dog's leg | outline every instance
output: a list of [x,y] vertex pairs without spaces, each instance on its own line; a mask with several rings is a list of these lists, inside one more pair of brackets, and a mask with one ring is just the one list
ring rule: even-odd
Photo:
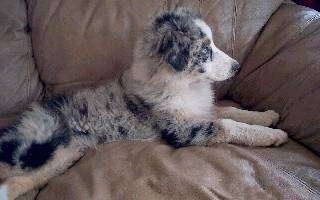
[[153,124],[152,125],[161,136],[161,138],[167,142],[170,145],[176,148],[187,146],[195,145],[199,145],[203,146],[206,145],[207,141],[216,134],[215,130],[214,123],[210,121],[205,121],[197,120],[197,121],[189,119],[185,119],[182,114],[177,113],[171,114],[165,111],[155,112],[153,116],[151,116]]
[[167,141],[171,145],[177,148],[187,146],[196,145],[205,146],[217,143],[229,143],[242,144],[252,146],[267,146],[274,145],[276,146],[287,141],[287,134],[283,131],[279,129],[274,129],[257,125],[250,125],[229,119],[219,119],[213,122],[188,120],[176,113],[174,116],[167,113],[163,113],[157,116],[158,119],[156,123],[158,129],[163,139]]
[[279,114],[272,110],[264,111],[266,112],[248,111],[233,107],[216,107],[218,116],[218,118],[226,119],[230,119],[234,120],[238,122],[242,122],[247,124],[256,125],[266,126],[266,127],[270,126],[274,126],[278,123],[279,119]]
[[274,129],[262,126],[256,125],[250,125],[229,119],[219,119],[214,123],[217,128],[217,132],[215,136],[211,138],[211,144],[218,143],[230,143],[241,144],[251,146],[270,146],[272,145],[277,146],[287,141],[288,138],[287,133],[279,129]]
[[71,142],[68,147],[62,147],[56,150],[51,160],[40,168],[32,170],[20,176],[16,176],[8,178],[0,185],[0,200],[13,200],[19,196],[36,187],[44,184],[51,178],[57,175],[62,173],[83,155],[83,149],[81,149],[81,145],[77,142]]

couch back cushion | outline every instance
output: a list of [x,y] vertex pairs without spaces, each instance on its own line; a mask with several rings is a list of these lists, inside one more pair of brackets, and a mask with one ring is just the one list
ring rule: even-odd
[[1,0],[0,3],[0,128],[7,126],[15,117],[23,109],[32,101],[38,98],[41,93],[42,86],[39,80],[38,74],[35,68],[34,61],[32,55],[32,50],[30,38],[28,33],[26,5],[24,1],[14,0]]
[[303,143],[315,151],[320,155],[320,86],[320,13],[305,7],[290,3],[282,5],[276,13],[272,16],[255,45],[251,53],[243,64],[242,69],[231,88],[229,95],[243,106],[250,109],[259,110],[274,109],[282,116],[278,127],[285,130],[295,139]]
[[47,91],[52,94],[61,93],[112,78],[131,65],[133,47],[138,34],[151,20],[155,15],[178,6],[190,7],[197,12],[201,13],[203,17],[213,29],[215,41],[220,48],[241,62],[246,56],[252,47],[261,29],[273,13],[281,5],[282,0],[267,1],[263,0],[245,0],[241,1],[227,0],[222,1],[216,0],[197,1],[191,0],[108,0],[101,1],[97,0],[79,0],[75,1],[69,0],[62,1],[58,0],[28,0],[29,19],[31,28],[34,53],[41,78],[46,84]]

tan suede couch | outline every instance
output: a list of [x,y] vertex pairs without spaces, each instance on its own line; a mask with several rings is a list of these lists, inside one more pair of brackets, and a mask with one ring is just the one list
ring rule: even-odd
[[152,142],[122,142],[107,144],[94,151],[90,152],[64,174],[53,179],[39,191],[33,191],[20,199],[52,200],[129,199],[288,199],[320,199],[320,13],[285,0],[25,0],[0,0],[0,127],[4,127],[13,122],[19,114],[33,101],[63,93],[68,93],[78,88],[101,83],[115,76],[130,65],[132,58],[132,49],[137,36],[153,15],[178,6],[186,6],[198,11],[213,29],[214,38],[216,45],[238,60],[243,65],[240,74],[233,80],[217,85],[219,98],[226,98],[235,101],[245,108],[256,110],[274,109],[282,116],[278,127],[287,131],[292,139],[286,144],[278,148],[251,148],[228,144],[223,144],[212,147],[191,147],[175,150],[165,144]]

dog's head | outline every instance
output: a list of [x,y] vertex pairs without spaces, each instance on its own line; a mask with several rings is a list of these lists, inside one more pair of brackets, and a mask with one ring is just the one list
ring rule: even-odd
[[209,79],[215,81],[220,81],[225,80],[235,75],[239,68],[239,63],[220,50],[214,45],[213,40],[212,32],[209,26],[198,16],[194,14],[189,10],[183,8],[179,8],[173,11],[165,13],[155,18],[152,24],[145,32],[145,33],[139,41],[136,48],[135,59],[141,62],[149,58],[155,63],[150,65],[151,71],[157,71],[154,67],[159,68],[163,67],[166,68],[174,74],[178,74],[179,76],[188,74],[194,77]]

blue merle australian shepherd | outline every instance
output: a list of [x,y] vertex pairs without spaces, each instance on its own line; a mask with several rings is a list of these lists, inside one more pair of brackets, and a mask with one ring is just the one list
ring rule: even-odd
[[217,107],[213,102],[212,82],[225,80],[235,75],[239,68],[239,64],[216,47],[213,42],[213,36],[210,28],[200,17],[185,9],[179,8],[156,17],[151,24],[140,36],[135,47],[133,65],[117,79],[94,89],[83,89],[70,96],[61,96],[45,101],[32,104],[28,110],[24,112],[17,123],[6,129],[1,131],[0,144],[0,200],[13,199],[33,188],[45,183],[51,178],[65,171],[71,164],[82,156],[87,148],[92,148],[102,143],[123,140],[131,140],[162,139],[175,148],[185,147],[192,145],[211,146],[217,143],[231,143],[254,146],[262,146],[279,145],[287,141],[287,134],[281,130],[267,127],[278,123],[279,115],[273,111],[257,112],[242,110],[232,107]]

